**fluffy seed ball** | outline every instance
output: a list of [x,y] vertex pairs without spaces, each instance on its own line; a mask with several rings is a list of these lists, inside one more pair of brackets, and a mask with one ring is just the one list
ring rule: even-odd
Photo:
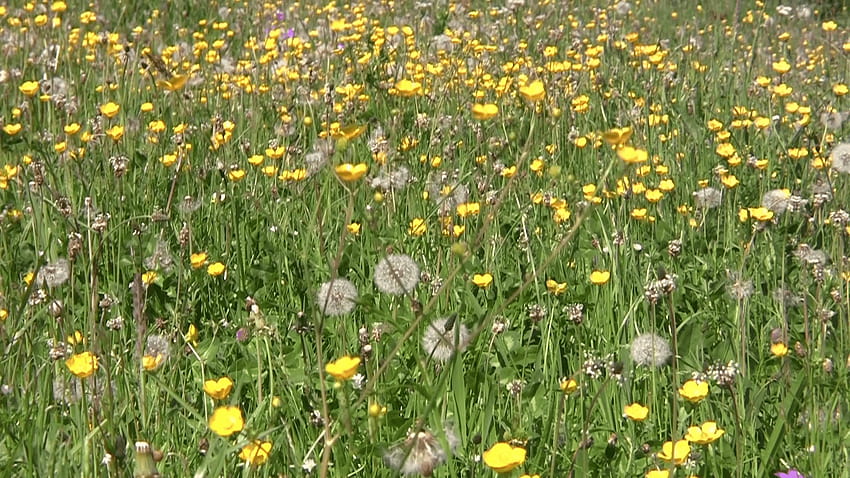
[[422,338],[422,346],[425,353],[439,362],[444,363],[448,361],[456,352],[462,352],[468,344],[470,337],[469,329],[464,325],[459,323],[453,318],[440,318],[429,324]]
[[636,364],[648,367],[660,367],[665,365],[672,355],[670,347],[667,341],[658,335],[653,333],[645,333],[635,337],[630,348],[630,354],[632,359]]
[[403,295],[412,291],[419,282],[420,272],[418,265],[408,256],[403,254],[394,254],[386,257],[379,261],[375,267],[374,274],[374,282],[379,291],[392,295]]
[[317,293],[317,303],[320,311],[327,316],[336,316],[349,313],[354,309],[358,296],[358,292],[354,284],[345,279],[338,278],[331,281],[321,284]]
[[833,149],[830,155],[832,169],[840,173],[850,174],[850,143],[840,143]]

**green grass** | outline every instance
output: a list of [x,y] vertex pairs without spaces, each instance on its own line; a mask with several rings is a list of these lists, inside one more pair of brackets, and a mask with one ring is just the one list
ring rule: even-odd
[[[0,31],[5,41],[0,91],[0,348],[0,476],[149,476],[145,454],[134,454],[135,442],[149,441],[161,476],[398,476],[397,467],[433,476],[495,476],[490,448],[502,441],[527,450],[525,460],[505,476],[715,476],[760,477],[795,468],[808,477],[847,476],[846,424],[850,338],[847,160],[830,153],[845,140],[847,126],[827,127],[820,114],[848,111],[845,93],[850,16],[844,6],[826,2],[783,16],[778,4],[633,2],[630,7],[589,2],[493,7],[489,2],[417,4],[413,2],[342,4],[173,1],[160,4],[105,5],[85,15],[81,5],[0,5]],[[381,292],[374,278],[376,263],[389,254],[406,254],[418,264],[421,281],[411,292],[395,296]],[[711,420],[725,433],[710,444],[690,443],[691,453],[675,466],[657,456],[664,444]],[[323,317],[319,285],[341,277],[359,290],[353,312]],[[469,339],[447,361],[421,344],[430,322],[450,316],[456,322],[447,340]],[[674,356],[655,368],[634,362],[631,342],[650,331],[672,346]],[[245,427],[224,438],[211,430],[210,416],[224,405],[239,407]],[[621,126],[632,128],[626,144],[648,154],[647,161],[630,165],[602,134]],[[355,380],[334,380],[325,365],[343,356],[361,357]],[[765,192],[787,188],[791,208],[762,218]],[[246,466],[239,452],[255,440],[272,443],[266,463]],[[693,404],[676,391],[691,378],[709,381],[709,396]],[[98,370],[77,380],[68,361],[84,352],[97,355]],[[229,376],[234,389],[219,401],[204,392],[204,381]],[[368,174],[349,183],[334,171],[342,163],[366,163]],[[477,121],[471,112],[473,103],[498,105],[496,117]],[[640,423],[624,416],[624,406],[637,402],[650,409]],[[695,193],[711,186],[722,195],[717,207],[707,207]],[[542,80],[546,98],[524,99],[520,87]],[[185,86],[168,92],[166,75],[189,75]],[[649,286],[666,278],[675,283],[649,301]],[[481,212],[462,217],[454,201],[479,204]],[[395,87],[402,78],[420,83],[408,97]],[[420,432],[419,452],[406,450],[404,441]],[[390,188],[376,186],[392,174],[407,177]],[[591,282],[594,270],[611,273],[604,285]],[[486,288],[472,280],[485,272],[494,278]],[[112,118],[102,111],[109,101],[120,107]],[[209,274],[213,263],[224,264],[224,274]],[[166,63],[159,72],[146,53]],[[28,97],[27,81],[42,82]],[[785,357],[770,347],[787,344]],[[364,126],[356,138],[342,133]]]

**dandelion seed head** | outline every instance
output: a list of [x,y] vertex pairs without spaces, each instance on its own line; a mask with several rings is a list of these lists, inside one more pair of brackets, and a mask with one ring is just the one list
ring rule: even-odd
[[647,367],[661,367],[667,363],[672,356],[670,345],[664,338],[654,333],[643,333],[634,338],[630,347],[630,354],[632,359],[636,364]]
[[831,168],[839,173],[850,174],[850,143],[840,143],[834,147],[830,154],[831,164]]
[[774,189],[766,192],[762,197],[761,205],[764,207],[777,214],[782,214],[789,207],[791,195],[787,190],[781,189]]
[[707,187],[692,193],[696,207],[703,209],[711,209],[720,206],[722,197],[722,193],[716,189],[711,187]]
[[447,318],[440,318],[429,324],[422,338],[422,345],[424,352],[438,362],[443,363],[447,362],[456,352],[462,352],[467,346],[470,339],[470,333],[467,327],[459,322],[453,317]]
[[414,290],[420,279],[420,270],[418,265],[409,256],[402,254],[392,254],[381,259],[377,264],[374,271],[374,282],[379,291],[392,295],[403,295]]
[[411,431],[404,442],[392,448],[385,453],[383,459],[385,464],[407,476],[416,475],[427,477],[431,476],[435,468],[447,461],[447,454],[437,439],[427,430]]
[[44,284],[50,289],[55,288],[65,283],[70,277],[70,263],[65,259],[59,259],[46,264],[40,269],[36,278],[36,284],[40,285]]
[[349,313],[354,309],[358,296],[358,292],[353,283],[346,279],[338,278],[331,281],[321,284],[317,293],[317,302],[319,309],[324,315],[331,316],[343,315]]
[[742,274],[736,271],[727,271],[727,279],[730,281],[727,287],[727,291],[731,297],[737,300],[745,300],[753,294],[754,290],[754,286],[752,280],[748,280],[743,278]]

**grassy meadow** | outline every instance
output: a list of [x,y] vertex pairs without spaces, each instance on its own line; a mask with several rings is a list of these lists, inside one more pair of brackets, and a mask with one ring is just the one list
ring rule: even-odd
[[0,1],[0,476],[113,477],[619,477],[850,477],[850,299],[850,13],[842,2],[714,1],[374,1],[352,2],[185,0],[138,2]]

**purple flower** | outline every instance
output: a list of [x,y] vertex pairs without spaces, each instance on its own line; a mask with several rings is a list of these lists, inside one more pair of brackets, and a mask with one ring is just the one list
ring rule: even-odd
[[805,478],[805,476],[801,473],[795,469],[790,469],[786,472],[778,472],[773,475],[779,478]]
[[249,333],[247,329],[243,327],[243,328],[238,329],[236,332],[236,338],[238,342],[245,342],[249,337]]

